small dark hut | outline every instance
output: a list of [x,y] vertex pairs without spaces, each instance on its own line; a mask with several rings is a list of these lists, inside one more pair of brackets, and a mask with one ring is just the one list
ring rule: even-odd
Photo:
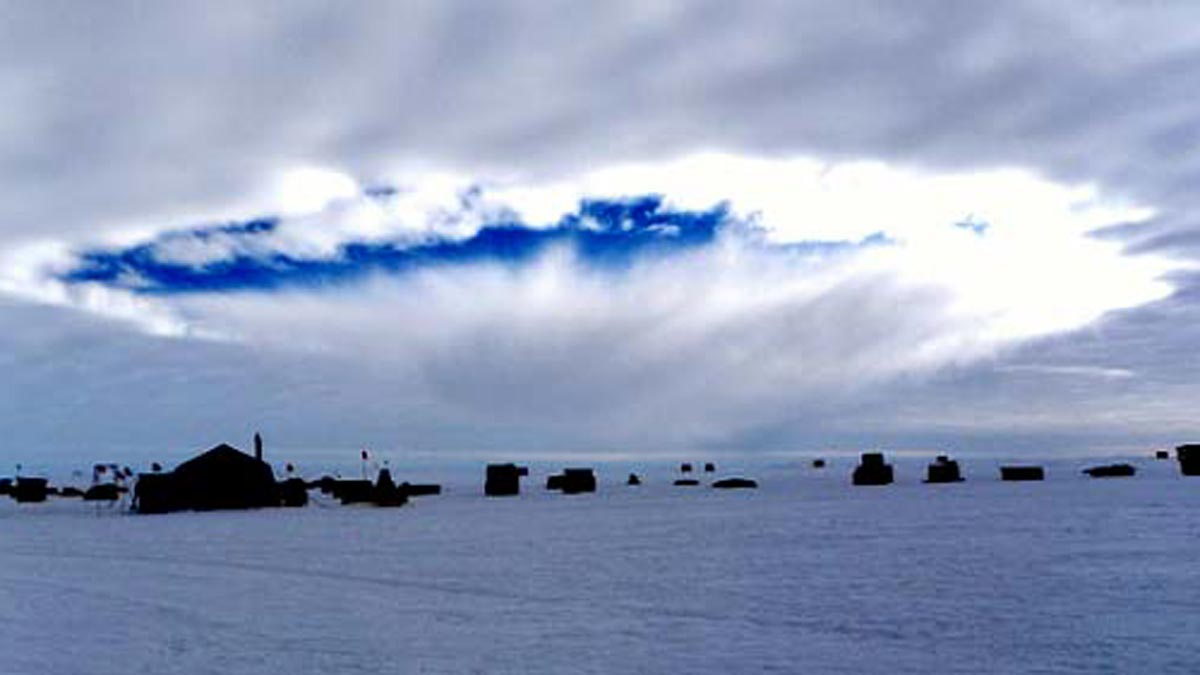
[[7,496],[11,494],[14,488],[13,478],[0,478],[0,496]]
[[82,497],[84,501],[107,501],[112,502],[120,499],[122,491],[118,485],[114,483],[101,483],[90,487],[83,493]]
[[292,477],[278,483],[278,491],[280,499],[280,504],[285,507],[301,507],[306,506],[309,500],[308,493],[308,487],[306,483],[303,479],[296,477]]
[[858,486],[879,486],[891,484],[894,480],[894,470],[892,465],[886,463],[882,453],[872,452],[874,453],[862,453],[860,465],[856,467],[852,475],[852,484]]
[[387,507],[401,506],[407,503],[407,496],[400,491],[394,481],[388,468],[384,467],[379,472],[373,488],[373,496],[372,501],[376,506]]
[[280,502],[273,471],[262,459],[261,439],[256,435],[256,455],[251,456],[227,444],[221,444],[179,465],[170,473],[140,474],[135,491],[135,508],[142,513],[160,513],[184,510],[204,510],[245,509],[278,506]]
[[1009,466],[1001,466],[1000,471],[1002,481],[1040,481],[1044,480],[1045,474],[1043,467],[1031,465],[1026,466],[1018,465],[1011,465]]
[[589,468],[569,468],[563,470],[564,481],[563,490],[564,494],[592,493],[596,491],[597,485],[597,481],[593,470]]
[[704,473],[712,473],[716,471],[715,463],[711,462],[706,462],[704,465]]
[[489,464],[486,469],[486,476],[484,490],[486,496],[512,496],[519,495],[520,489],[520,478],[528,475],[528,469],[511,463],[505,464]]
[[1200,476],[1200,444],[1185,444],[1176,447],[1176,456],[1180,466],[1181,473],[1186,476]]
[[1132,465],[1125,463],[1114,464],[1091,467],[1083,470],[1082,473],[1094,478],[1133,477],[1136,473],[1136,468]]
[[822,458],[817,458],[812,461],[812,467],[815,469],[820,469],[825,468],[826,464],[826,460]]
[[431,496],[440,495],[443,487],[439,484],[412,484],[405,482],[399,486],[399,490],[407,497],[426,496]]
[[593,470],[589,468],[566,468],[559,474],[547,478],[547,490],[559,490],[566,494],[572,494],[591,493],[596,491],[596,478]]
[[690,473],[693,471],[693,467],[691,463],[681,463],[680,468],[680,473]]
[[630,473],[626,481],[626,485],[631,486],[641,486],[641,480],[639,476],[635,473]]
[[142,514],[161,514],[184,509],[178,503],[174,496],[173,485],[173,476],[169,473],[140,473],[135,484],[133,503],[134,510]]
[[734,477],[718,480],[712,483],[712,487],[718,489],[754,489],[758,487],[757,482],[751,479],[740,477]]
[[371,481],[364,479],[339,479],[334,481],[329,493],[343,504],[367,503],[372,502],[375,496],[375,486]]
[[1160,460],[1169,460],[1170,456],[1169,452],[1166,450],[1157,450],[1155,453],[1155,459]]
[[44,502],[47,498],[49,492],[48,481],[46,478],[34,477],[17,477],[12,492],[12,497],[19,503],[35,503]]
[[960,482],[964,480],[962,476],[958,462],[950,459],[945,455],[939,455],[934,462],[928,465],[926,483],[936,484]]

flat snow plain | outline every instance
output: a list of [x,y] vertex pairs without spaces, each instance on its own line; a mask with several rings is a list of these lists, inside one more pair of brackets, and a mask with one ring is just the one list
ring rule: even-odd
[[898,463],[898,484],[883,488],[851,488],[847,458],[818,473],[803,463],[761,465],[748,472],[763,484],[756,492],[671,487],[669,468],[645,473],[642,488],[624,487],[624,470],[602,469],[600,493],[570,497],[544,493],[534,475],[520,498],[486,499],[479,494],[482,465],[446,481],[447,493],[394,510],[314,504],[304,509],[132,516],[64,499],[25,507],[0,499],[0,673],[159,673],[635,672],[992,673],[1043,672],[1196,673],[1200,666],[1200,478],[1182,478],[1174,461],[1137,460],[1140,475],[1131,479],[1090,480],[1077,473],[1086,460],[1050,463],[1045,483],[1000,483],[993,462],[965,460],[965,484],[921,485],[922,462]]

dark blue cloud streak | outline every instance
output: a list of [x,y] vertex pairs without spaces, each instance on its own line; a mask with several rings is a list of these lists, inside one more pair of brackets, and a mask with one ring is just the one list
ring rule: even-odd
[[[482,227],[472,236],[462,240],[445,239],[419,243],[392,241],[343,243],[335,255],[327,258],[301,258],[279,252],[252,255],[244,253],[194,266],[163,259],[158,253],[161,246],[180,237],[203,241],[218,237],[247,241],[274,231],[281,225],[278,218],[261,218],[249,221],[166,233],[149,242],[123,249],[93,250],[81,253],[77,265],[59,278],[68,283],[98,283],[146,294],[253,291],[344,283],[378,272],[397,274],[425,268],[485,262],[517,266],[531,262],[552,246],[570,245],[583,263],[601,269],[620,270],[643,257],[672,255],[712,244],[721,230],[732,223],[727,203],[699,211],[671,209],[658,194],[620,199],[583,199],[576,212],[563,216],[552,228],[531,228],[514,217]],[[881,232],[858,242],[815,241],[776,247],[782,251],[821,255],[849,248],[891,243]]]

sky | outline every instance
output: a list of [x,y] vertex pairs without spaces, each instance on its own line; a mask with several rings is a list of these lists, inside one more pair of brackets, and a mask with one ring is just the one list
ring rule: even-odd
[[583,2],[0,2],[0,463],[178,456],[258,431],[297,459],[369,447],[390,456],[763,454],[877,447],[1005,454],[1142,451],[1195,439],[1200,303],[1199,153],[1200,9],[1193,3]]

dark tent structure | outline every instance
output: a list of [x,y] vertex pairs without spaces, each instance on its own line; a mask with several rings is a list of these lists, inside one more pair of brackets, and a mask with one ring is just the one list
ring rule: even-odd
[[1136,467],[1127,463],[1104,465],[1084,469],[1082,473],[1094,478],[1132,477],[1136,474]]
[[510,463],[504,464],[489,464],[486,468],[486,478],[484,488],[485,496],[517,496],[520,491],[520,478],[528,475],[528,468]]
[[256,456],[249,455],[227,444],[221,444],[181,464],[173,472],[162,474],[141,474],[135,490],[135,508],[142,513],[161,513],[184,510],[210,510],[258,508],[280,505],[280,497],[272,469],[261,458],[261,444],[256,442]]
[[892,465],[886,463],[883,454],[878,452],[862,453],[860,463],[852,473],[852,484],[856,486],[881,486],[891,484],[894,480],[894,470]]
[[926,483],[938,484],[962,482],[964,480],[958,462],[950,459],[948,455],[938,455],[934,462],[928,465]]
[[1010,465],[1000,467],[1001,480],[1010,482],[1031,481],[1041,481],[1045,479],[1045,471],[1043,467],[1034,465]]
[[595,492],[597,483],[594,471],[590,468],[566,468],[559,474],[548,477],[546,486],[548,490],[558,490],[565,494],[575,494]]
[[1180,467],[1181,473],[1186,476],[1200,476],[1200,444],[1185,444],[1176,447],[1176,454]]
[[37,503],[45,501],[49,492],[49,486],[47,478],[33,477],[17,477],[12,491],[12,495],[15,500],[20,503]]

